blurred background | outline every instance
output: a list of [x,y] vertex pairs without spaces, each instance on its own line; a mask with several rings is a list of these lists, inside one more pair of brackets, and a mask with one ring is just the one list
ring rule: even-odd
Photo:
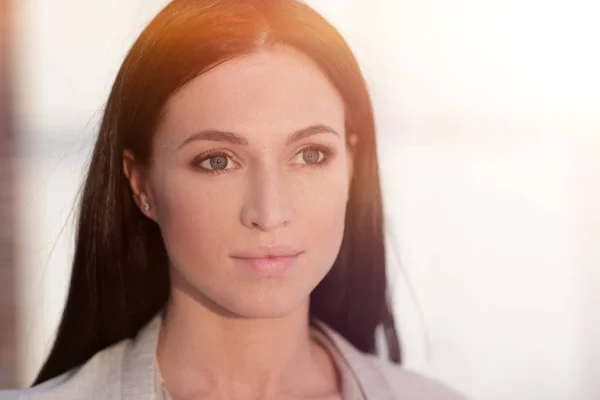
[[[600,76],[600,3],[589,0],[308,0],[338,27],[354,49],[369,84],[375,106],[387,225],[389,265],[397,318],[405,352],[406,367],[445,382],[475,399],[594,400],[600,398]],[[127,50],[150,19],[166,4],[166,0],[0,0],[0,387],[29,386],[48,351],[64,303],[73,248],[74,206],[108,92]]]

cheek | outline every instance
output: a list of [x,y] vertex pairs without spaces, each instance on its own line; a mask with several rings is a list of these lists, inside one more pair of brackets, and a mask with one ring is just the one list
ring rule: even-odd
[[173,174],[155,193],[157,205],[157,218],[164,240],[173,262],[180,265],[213,264],[220,254],[227,251],[226,247],[231,244],[233,224],[238,220],[237,216],[239,196],[235,196],[235,188],[230,185],[216,184],[211,184],[210,180],[187,171],[179,174]]
[[318,177],[318,179],[305,179],[297,184],[293,192],[295,208],[294,223],[302,230],[301,237],[308,242],[308,247],[314,249],[314,252],[328,259],[337,255],[343,234],[346,210],[348,186],[348,179],[347,170],[343,168],[336,168],[336,170]]
[[296,178],[297,180],[292,182],[291,189],[297,210],[304,216],[312,216],[329,219],[333,218],[340,213],[344,213],[348,190],[348,170],[343,162],[337,162],[334,166],[326,167],[325,171],[308,172],[306,176],[302,175]]

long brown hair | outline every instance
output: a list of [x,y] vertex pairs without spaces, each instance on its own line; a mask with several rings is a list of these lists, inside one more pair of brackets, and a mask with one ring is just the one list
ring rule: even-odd
[[382,327],[386,339],[388,357],[395,362],[400,363],[400,347],[389,302],[386,274],[382,204],[372,106],[365,82],[357,62],[344,39],[331,24],[304,3],[294,0],[174,0],[159,13],[140,35],[123,62],[109,97],[81,196],[71,281],[66,304],[53,347],[34,384],[53,378],[87,361],[97,352],[120,340],[131,337],[165,306],[169,293],[168,259],[158,226],[142,214],[136,206],[122,167],[122,153],[125,148],[132,149],[138,161],[147,162],[151,153],[152,135],[168,98],[177,90],[202,73],[227,60],[278,44],[294,47],[314,60],[341,94],[345,105],[347,137],[355,133],[359,139],[354,154],[354,172],[347,209],[344,235],[340,252],[331,270],[311,294],[310,314],[325,322],[363,352],[376,353],[376,328]]

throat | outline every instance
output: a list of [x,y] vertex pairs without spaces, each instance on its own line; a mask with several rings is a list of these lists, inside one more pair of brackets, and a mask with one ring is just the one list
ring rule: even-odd
[[340,393],[340,381],[334,361],[327,349],[318,342],[311,333],[307,318],[295,320],[276,319],[255,321],[247,320],[208,320],[191,318],[166,312],[160,332],[156,353],[158,378],[173,400],[203,397],[230,399],[309,398],[331,398]]

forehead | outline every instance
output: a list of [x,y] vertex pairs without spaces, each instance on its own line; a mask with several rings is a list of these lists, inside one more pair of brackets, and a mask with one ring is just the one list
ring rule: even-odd
[[168,101],[165,114],[158,132],[167,136],[166,140],[176,141],[203,129],[217,129],[237,132],[247,136],[249,140],[275,138],[289,132],[314,124],[326,124],[342,134],[344,130],[344,108],[342,99],[336,89],[313,61],[298,51],[288,48],[278,48],[232,59],[197,77],[179,91]]

